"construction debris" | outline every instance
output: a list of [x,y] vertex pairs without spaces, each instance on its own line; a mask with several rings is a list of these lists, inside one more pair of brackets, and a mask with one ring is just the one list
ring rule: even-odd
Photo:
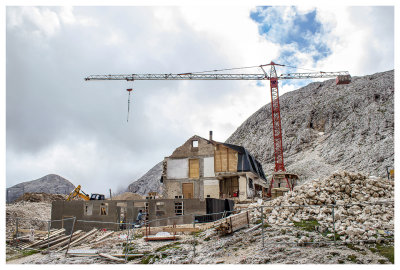
[[146,199],[144,198],[146,197],[139,194],[130,192],[126,192],[121,194],[120,194],[116,196],[112,197],[112,200],[139,200]]
[[249,220],[249,212],[247,211],[242,213],[241,213],[225,218],[224,221],[215,229],[218,231],[223,235],[230,234],[244,227],[249,226],[250,221]]
[[145,241],[158,241],[173,240],[177,240],[178,238],[175,234],[173,235],[167,232],[159,232],[154,235],[149,235],[144,238]]

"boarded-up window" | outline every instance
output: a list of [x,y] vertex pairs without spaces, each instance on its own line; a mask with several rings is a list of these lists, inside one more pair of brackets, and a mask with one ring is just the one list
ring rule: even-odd
[[214,166],[215,172],[236,172],[237,170],[238,158],[238,153],[234,150],[230,148],[220,145],[218,145],[215,151],[214,156]]
[[199,159],[189,159],[189,178],[199,178]]
[[193,183],[184,183],[183,182],[182,187],[183,198],[188,199],[194,198],[193,197]]

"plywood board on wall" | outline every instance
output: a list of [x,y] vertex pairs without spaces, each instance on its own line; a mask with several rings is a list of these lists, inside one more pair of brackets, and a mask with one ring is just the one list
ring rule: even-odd
[[199,159],[189,159],[189,178],[195,178],[195,179],[199,178]]
[[214,155],[215,159],[214,163],[215,172],[236,172],[237,170],[238,158],[238,152],[222,145],[218,145],[215,151]]
[[190,199],[194,197],[194,194],[193,183],[183,183],[182,185],[182,189],[183,197],[186,199]]

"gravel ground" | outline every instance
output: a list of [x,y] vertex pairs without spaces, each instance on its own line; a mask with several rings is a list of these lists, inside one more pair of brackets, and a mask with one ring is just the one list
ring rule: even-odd
[[[147,242],[141,237],[137,237],[132,242],[130,253],[139,254],[146,254],[142,257],[136,258],[127,263],[132,264],[146,263],[151,264],[281,264],[390,264],[389,260],[378,253],[371,251],[375,244],[361,245],[354,245],[312,244],[299,244],[299,239],[306,236],[316,242],[323,242],[329,240],[317,232],[307,232],[295,227],[283,229],[277,226],[264,228],[264,240],[265,248],[262,247],[262,239],[261,228],[248,233],[245,232],[246,228],[227,236],[219,236],[213,228],[194,235],[182,235],[178,241],[163,241]],[[35,254],[24,258],[8,261],[9,264],[115,264],[101,257],[65,257],[64,252],[53,252],[49,254]],[[117,235],[113,237],[95,245],[86,244],[72,249],[87,249],[109,254],[123,253],[125,241]],[[194,256],[193,240],[196,244]]]

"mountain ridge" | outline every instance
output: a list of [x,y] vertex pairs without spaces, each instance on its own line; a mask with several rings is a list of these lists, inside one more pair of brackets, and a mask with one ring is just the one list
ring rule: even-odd
[[33,180],[22,182],[6,189],[7,193],[7,202],[11,202],[13,201],[25,193],[38,193],[61,194],[69,194],[75,187],[70,181],[56,174],[49,174],[40,178]]

